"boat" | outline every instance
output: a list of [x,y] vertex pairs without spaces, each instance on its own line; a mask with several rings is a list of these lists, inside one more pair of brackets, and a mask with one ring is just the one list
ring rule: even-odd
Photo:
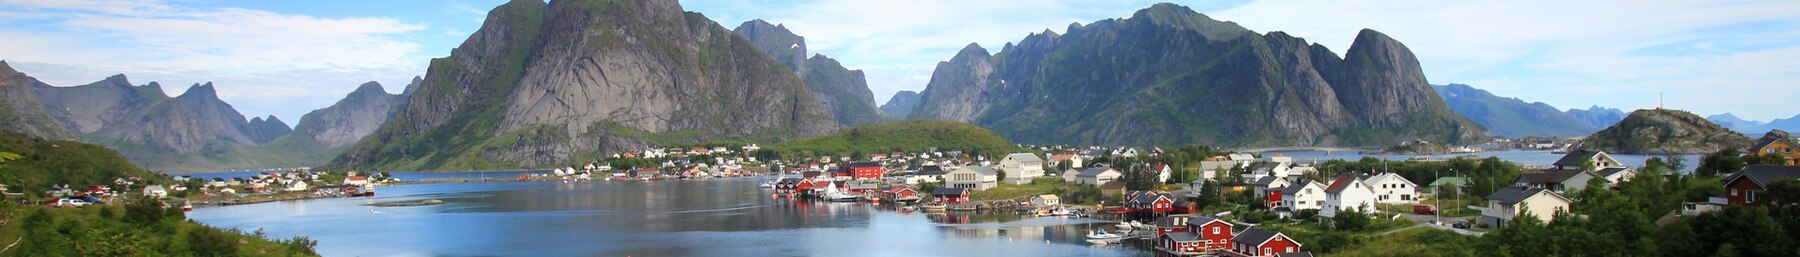
[[1130,221],[1128,222],[1121,222],[1115,225],[1116,228],[1123,231],[1127,231],[1142,227],[1145,224],[1135,221]]
[[948,207],[948,210],[957,211],[974,211],[978,210],[978,206],[971,204],[960,204],[958,205],[952,205]]
[[1117,242],[1121,240],[1124,236],[1109,233],[1102,229],[1097,230],[1092,230],[1086,235],[1084,237],[1088,242],[1098,244],[1105,244]]
[[927,212],[937,212],[939,213],[947,211],[947,205],[940,203],[933,203],[931,204],[924,205],[919,208]]
[[853,194],[838,192],[834,191],[832,192],[828,192],[823,196],[825,200],[829,201],[838,202],[854,202],[857,200],[857,196]]
[[1048,216],[1062,216],[1060,217],[1073,216],[1074,212],[1067,209],[1062,209],[1058,208],[1060,209],[1053,210],[1048,213]]

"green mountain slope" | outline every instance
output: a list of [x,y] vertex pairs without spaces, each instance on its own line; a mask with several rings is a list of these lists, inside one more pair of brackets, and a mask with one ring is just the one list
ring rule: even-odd
[[1589,134],[1600,129],[1577,119],[1573,116],[1545,103],[1539,102],[1527,103],[1517,98],[1500,97],[1483,90],[1461,84],[1434,86],[1438,95],[1444,99],[1448,106],[1459,114],[1483,126],[1496,135],[1517,138],[1531,136],[1569,137]]
[[1003,153],[1018,151],[1016,145],[997,134],[981,127],[957,122],[925,120],[908,120],[903,121],[855,127],[830,135],[790,140],[771,145],[766,148],[780,152],[785,156],[810,156],[857,152],[864,153],[883,153],[901,151],[915,152],[933,148],[944,150],[961,150],[966,152]]

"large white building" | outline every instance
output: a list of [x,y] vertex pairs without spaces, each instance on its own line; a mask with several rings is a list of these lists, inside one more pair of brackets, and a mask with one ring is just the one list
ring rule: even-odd
[[1326,198],[1325,205],[1321,207],[1319,215],[1326,217],[1335,217],[1336,213],[1347,211],[1372,212],[1377,208],[1374,191],[1357,176],[1345,175],[1335,179],[1325,190]]
[[1383,173],[1372,176],[1364,181],[1373,189],[1378,203],[1391,204],[1415,204],[1419,202],[1418,195],[1418,188],[1416,184],[1394,173]]
[[1014,153],[1006,156],[999,163],[1000,170],[1006,174],[1005,182],[1015,184],[1028,184],[1033,180],[1044,176],[1044,160],[1032,153]]
[[982,166],[968,165],[943,175],[946,187],[962,188],[972,190],[986,190],[997,186],[997,171],[991,167]]

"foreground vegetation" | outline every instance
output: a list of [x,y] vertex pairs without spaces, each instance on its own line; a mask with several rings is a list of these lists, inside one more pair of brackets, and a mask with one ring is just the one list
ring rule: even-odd
[[112,185],[117,177],[137,177],[147,180],[138,183],[167,182],[168,179],[145,170],[133,164],[115,151],[98,145],[62,140],[43,140],[12,132],[0,132],[0,153],[0,159],[7,159],[4,165],[0,165],[0,182],[8,186],[7,191],[42,197],[45,190],[57,185],[66,184],[77,187],[89,185]]
[[160,201],[141,199],[127,204],[73,208],[28,207],[6,206],[6,214],[12,217],[4,227],[0,227],[0,241],[17,242],[14,248],[0,254],[4,256],[318,256],[315,251],[316,241],[301,237],[286,239],[270,239],[260,232],[246,233],[235,230],[222,230],[186,220],[180,208],[162,208]]

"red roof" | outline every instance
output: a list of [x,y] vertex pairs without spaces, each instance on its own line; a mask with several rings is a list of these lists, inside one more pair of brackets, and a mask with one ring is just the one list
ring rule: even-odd
[[367,178],[363,176],[349,176],[345,179],[348,180],[367,180]]
[[1326,192],[1341,192],[1343,189],[1348,187],[1357,178],[1356,176],[1344,175],[1346,176],[1341,176],[1335,179],[1326,190]]

